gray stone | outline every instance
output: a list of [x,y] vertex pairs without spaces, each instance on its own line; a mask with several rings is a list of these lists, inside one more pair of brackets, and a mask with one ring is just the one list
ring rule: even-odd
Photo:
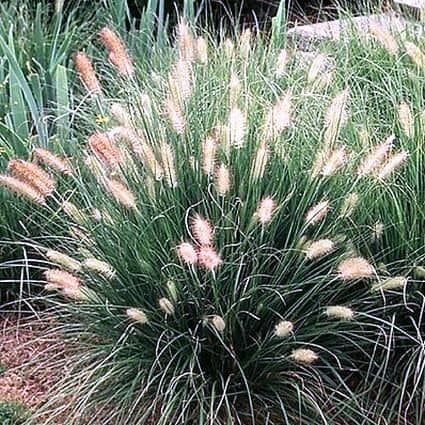
[[394,0],[395,5],[403,12],[407,12],[407,13],[415,16],[416,17],[422,19],[420,20],[425,20],[425,0]]
[[405,31],[407,27],[407,20],[394,13],[383,14],[357,17],[350,19],[342,19],[333,21],[307,25],[298,26],[288,30],[288,36],[296,42],[307,43],[328,40],[339,40],[344,31],[354,27],[362,34],[367,33],[370,25],[376,23],[382,24],[392,32],[397,33]]

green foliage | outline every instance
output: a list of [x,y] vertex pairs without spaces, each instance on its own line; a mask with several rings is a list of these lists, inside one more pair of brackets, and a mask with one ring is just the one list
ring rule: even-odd
[[0,423],[3,425],[20,425],[32,423],[30,422],[31,414],[29,410],[19,402],[0,401]]
[[[74,275],[47,271],[45,278],[54,294],[47,296],[66,339],[80,341],[70,372],[56,390],[59,398],[76,395],[69,407],[68,424],[82,424],[82,412],[105,423],[214,424],[244,423],[265,424],[379,423],[397,421],[406,414],[414,425],[420,424],[424,375],[423,366],[423,278],[417,273],[424,260],[423,161],[423,70],[413,64],[402,46],[395,57],[372,39],[359,44],[357,33],[349,33],[344,43],[324,47],[325,56],[313,59],[304,52],[291,51],[285,69],[276,70],[283,51],[258,36],[254,41],[244,32],[235,41],[209,42],[208,62],[190,55],[191,36],[174,48],[163,45],[150,49],[150,56],[134,55],[135,74],[116,75],[112,66],[96,64],[105,94],[84,98],[87,104],[79,109],[77,129],[80,146],[95,132],[105,132],[92,137],[85,152],[74,151],[72,176],[57,176],[59,187],[44,207],[34,207],[30,223],[55,229],[38,249],[48,249],[46,269],[62,267]],[[368,154],[393,133],[396,137],[391,149],[370,174],[363,176],[358,173]],[[380,179],[379,172],[399,152],[408,152],[408,159]],[[231,176],[229,189],[219,182],[219,166],[226,167]],[[412,112],[407,124],[397,111],[404,101]],[[46,425],[54,421],[57,399],[53,396],[44,408],[53,412]],[[317,253],[311,244],[331,240],[331,248]],[[357,205],[346,204],[352,194],[359,196]],[[319,205],[325,207],[312,218],[312,208]],[[132,32],[129,37],[136,46],[139,34]]]

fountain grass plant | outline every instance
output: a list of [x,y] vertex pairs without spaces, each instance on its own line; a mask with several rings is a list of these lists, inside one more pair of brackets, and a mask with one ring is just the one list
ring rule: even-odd
[[[33,223],[53,222],[59,231],[35,246],[47,256],[44,271],[45,298],[57,316],[57,328],[69,340],[77,343],[69,371],[42,410],[51,412],[47,425],[66,412],[69,425],[98,420],[105,424],[345,424],[373,424],[404,420],[419,425],[423,367],[415,369],[416,359],[423,359],[422,305],[424,276],[418,275],[423,259],[423,189],[422,96],[423,68],[408,58],[402,41],[391,38],[400,50],[390,53],[374,40],[357,43],[358,33],[347,34],[350,41],[313,55],[276,45],[249,31],[217,43],[204,35],[196,38],[183,20],[178,27],[176,47],[153,48],[151,57],[132,56],[110,27],[100,30],[100,38],[106,48],[109,64],[92,63],[83,52],[75,56],[76,68],[89,95],[86,108],[81,109],[78,129],[83,150],[68,161],[42,153],[41,166],[30,162],[12,162],[1,183],[33,202]],[[393,355],[393,347],[404,351],[400,359]],[[405,369],[393,370],[401,362]]]

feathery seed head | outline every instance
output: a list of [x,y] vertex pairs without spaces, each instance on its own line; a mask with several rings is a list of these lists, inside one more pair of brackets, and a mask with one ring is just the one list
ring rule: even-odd
[[196,263],[198,259],[197,253],[193,245],[187,242],[183,242],[177,246],[177,251],[178,255],[186,264],[191,265],[196,264]]
[[177,45],[180,58],[186,61],[191,62],[195,59],[196,53],[196,49],[197,45],[195,44],[195,40],[191,31],[185,19],[181,19],[177,27]]
[[207,137],[202,144],[202,151],[203,155],[202,162],[202,166],[204,173],[208,176],[212,176],[214,169],[215,159],[217,148],[217,141],[212,137]]
[[379,167],[385,159],[388,153],[392,148],[395,137],[394,135],[391,135],[382,143],[374,148],[364,159],[360,165],[358,171],[358,176],[364,176],[369,175],[375,171],[377,167]]
[[400,151],[389,158],[388,160],[382,167],[378,172],[377,177],[382,180],[389,176],[391,174],[405,163],[408,157],[408,155],[406,151]]
[[404,46],[408,55],[415,64],[420,68],[425,68],[425,55],[417,45],[411,42],[405,42]]
[[373,292],[400,289],[405,287],[408,281],[407,277],[402,276],[399,276],[395,277],[389,278],[381,282],[379,282],[373,285],[371,289]]
[[121,151],[117,147],[113,145],[108,137],[106,133],[94,133],[89,137],[88,142],[89,146],[92,151],[97,157],[100,160],[105,164],[111,168],[117,167],[118,165],[123,163],[123,157]]
[[165,178],[170,188],[174,188],[177,187],[177,177],[176,170],[174,162],[174,156],[173,151],[171,145],[163,141],[161,144],[160,149],[162,164],[162,169],[165,175]]
[[199,61],[203,64],[207,64],[208,62],[208,44],[205,38],[199,36],[196,40],[196,56]]
[[241,82],[238,76],[235,72],[232,72],[230,77],[229,86],[229,91],[230,107],[237,107],[238,101],[240,97],[242,87]]
[[57,269],[49,269],[44,272],[44,276],[47,283],[51,285],[55,285],[58,288],[64,290],[64,289],[75,290],[80,288],[81,282],[77,277],[70,273],[63,270]]
[[14,177],[31,186],[45,197],[51,195],[55,189],[56,183],[54,179],[46,172],[40,167],[34,163],[22,160],[13,160],[9,161],[8,165],[8,169]]
[[238,149],[242,148],[244,141],[246,129],[246,114],[242,110],[237,107],[233,107],[229,113],[228,124],[229,137],[230,145]]
[[347,158],[346,150],[343,146],[342,148],[336,149],[330,152],[329,153],[327,158],[324,163],[321,173],[324,176],[329,176],[333,175],[341,168],[346,164]]
[[73,203],[69,201],[63,201],[62,204],[62,208],[66,215],[71,218],[77,223],[82,224],[86,222],[87,218],[80,208],[79,208]]
[[254,180],[257,180],[263,178],[266,168],[269,156],[269,151],[268,146],[266,141],[262,141],[257,149],[253,164],[252,166],[251,175]]
[[50,249],[46,252],[46,257],[52,262],[62,266],[72,271],[78,272],[81,268],[81,263],[78,261],[63,253]]
[[228,168],[223,164],[222,164],[217,168],[215,178],[215,186],[217,191],[220,196],[226,196],[226,194],[230,191],[231,183],[230,172]]
[[295,362],[306,365],[310,365],[316,362],[319,358],[317,354],[313,350],[309,349],[300,348],[292,351],[292,353],[290,356]]
[[69,175],[73,173],[70,165],[67,159],[60,157],[45,149],[40,148],[36,148],[33,152],[36,159],[42,162],[46,165],[59,172],[65,175]]
[[324,219],[324,218],[327,214],[329,210],[329,201],[321,201],[321,202],[314,206],[307,212],[305,217],[305,221],[307,225],[315,225]]
[[344,260],[338,266],[337,270],[339,278],[346,281],[362,279],[368,279],[373,278],[375,274],[375,270],[373,266],[365,259],[361,257],[355,257]]
[[358,204],[359,200],[359,195],[356,193],[350,193],[345,198],[341,208],[341,217],[346,217],[346,218],[351,216],[355,210]]
[[85,53],[81,52],[77,52],[74,57],[75,67],[80,78],[88,92],[95,95],[101,93],[102,89],[100,84],[97,78],[91,61]]
[[385,49],[391,55],[396,55],[399,49],[396,41],[388,29],[383,25],[379,23],[371,23],[369,26],[369,30],[372,35]]
[[86,258],[83,263],[83,266],[87,269],[103,275],[108,278],[113,278],[115,275],[115,271],[113,267],[108,263],[104,261],[95,258],[89,257],[91,258]]
[[399,104],[398,109],[398,116],[401,128],[403,130],[407,137],[411,137],[413,136],[414,128],[414,121],[412,112],[411,107],[407,102],[404,101]]
[[167,315],[174,315],[175,311],[175,309],[173,304],[168,298],[162,297],[164,298],[160,298],[158,302],[159,304],[160,309]]
[[285,73],[289,57],[288,52],[286,49],[282,49],[279,53],[276,61],[275,68],[275,73],[276,77],[281,78]]
[[114,31],[107,27],[104,27],[99,33],[102,42],[109,52],[109,56],[108,57],[110,61],[118,70],[121,74],[131,76],[134,72],[134,67],[132,61],[127,52],[124,44],[118,35]]
[[259,222],[263,225],[267,224],[272,220],[274,212],[275,212],[276,208],[276,204],[274,200],[270,197],[264,197],[260,202],[256,212],[255,211],[254,217],[258,219]]
[[327,316],[332,319],[344,320],[348,321],[353,319],[354,315],[354,311],[350,308],[349,307],[336,305],[337,306],[330,306],[326,307],[325,311]]
[[183,112],[179,104],[172,97],[168,97],[165,101],[165,106],[168,118],[170,122],[172,127],[176,133],[181,135],[185,133],[186,127],[186,120],[184,116]]
[[191,63],[185,60],[179,59],[174,65],[169,77],[170,85],[171,92],[174,99],[177,99],[179,104],[182,104],[190,98],[192,94],[193,88],[193,73]]
[[46,203],[45,196],[32,186],[16,178],[4,175],[0,175],[0,186],[4,186],[9,190],[19,195],[24,197],[33,202],[43,205]]
[[198,242],[201,245],[207,246],[212,245],[213,239],[213,228],[208,220],[205,219],[198,214],[193,217],[191,224],[191,229],[194,237]]
[[306,250],[306,257],[310,260],[318,258],[328,254],[334,250],[335,246],[334,242],[329,239],[322,239],[309,244],[309,245]]
[[325,127],[324,142],[326,146],[332,146],[338,137],[340,132],[341,128],[346,124],[348,116],[347,109],[347,105],[349,97],[349,89],[347,88],[337,94],[333,99],[325,114]]
[[120,104],[116,102],[115,102],[111,104],[109,109],[111,114],[116,121],[122,126],[128,128],[133,128],[133,127],[130,115],[127,109],[125,108]]
[[275,336],[279,338],[284,338],[290,335],[293,331],[293,323],[289,321],[285,320],[283,320],[276,324],[274,332]]
[[199,249],[198,256],[198,260],[200,265],[208,271],[212,271],[218,267],[222,264],[222,260],[213,247],[209,246],[203,246]]
[[148,319],[146,315],[141,309],[134,308],[130,308],[126,310],[126,313],[127,317],[133,321],[143,325],[148,323]]
[[115,179],[105,178],[104,181],[104,185],[107,190],[115,199],[118,202],[128,209],[136,209],[137,207],[136,198],[134,194],[121,182]]
[[224,331],[226,327],[226,324],[224,320],[221,316],[217,315],[213,315],[210,319],[211,322],[215,329],[220,333]]

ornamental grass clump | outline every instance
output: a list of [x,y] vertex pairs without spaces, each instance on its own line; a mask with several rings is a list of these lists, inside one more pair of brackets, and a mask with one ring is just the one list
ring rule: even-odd
[[[79,341],[68,372],[44,408],[51,413],[50,424],[66,409],[68,424],[81,424],[81,412],[106,424],[263,424],[376,423],[382,411],[378,399],[381,381],[379,377],[364,388],[379,353],[385,353],[394,328],[389,316],[405,309],[403,298],[410,304],[410,285],[418,284],[410,269],[382,263],[370,230],[381,218],[372,199],[404,179],[414,153],[396,138],[378,150],[378,137],[368,147],[359,142],[355,111],[364,107],[356,85],[350,85],[342,67],[323,85],[312,87],[308,70],[299,65],[296,51],[290,56],[252,34],[217,44],[196,36],[184,21],[178,27],[176,47],[159,51],[152,70],[139,57],[132,58],[123,41],[109,28],[101,30],[101,38],[108,51],[110,64],[98,66],[99,78],[117,68],[114,84],[121,84],[120,95],[99,88],[83,116],[80,137],[82,152],[71,159],[73,186],[58,175],[62,185],[55,195],[41,194],[46,206],[34,204],[42,218],[44,209],[56,206],[55,223],[68,230],[67,238],[48,237],[44,275],[46,294],[64,337]],[[394,121],[397,105],[379,129],[388,138],[398,123]],[[92,94],[93,88],[76,64],[84,86]],[[108,117],[96,125],[99,113]],[[407,156],[394,159],[402,150]]]

